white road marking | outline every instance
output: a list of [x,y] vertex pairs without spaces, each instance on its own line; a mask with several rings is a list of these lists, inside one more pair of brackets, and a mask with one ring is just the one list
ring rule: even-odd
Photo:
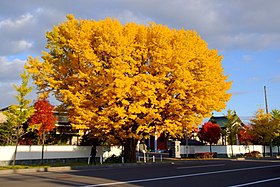
[[213,174],[226,173],[249,170],[262,169],[269,168],[280,167],[280,165],[272,165],[270,166],[262,166],[245,168],[233,169],[216,171],[199,173],[189,174],[172,176],[160,177],[154,178],[140,179],[136,180],[124,181],[108,183],[95,184],[91,185],[81,186],[84,187],[96,187],[103,186],[118,185],[127,184],[144,182],[155,181],[171,179],[181,178],[199,176],[208,175]]
[[213,164],[211,165],[207,165],[193,166],[181,167],[177,167],[177,169],[188,169],[197,168],[212,167],[224,166],[226,164]]
[[280,180],[280,177],[276,177],[276,178],[267,179],[253,182],[236,185],[230,186],[228,187],[239,187],[251,185],[256,184],[268,182],[278,180]]

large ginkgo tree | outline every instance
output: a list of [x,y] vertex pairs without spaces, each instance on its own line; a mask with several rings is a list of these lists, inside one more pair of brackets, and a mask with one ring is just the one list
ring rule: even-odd
[[141,25],[134,23],[121,24],[118,20],[108,18],[100,21],[76,19],[73,15],[68,15],[66,21],[54,27],[52,31],[46,33],[48,52],[43,52],[41,59],[30,57],[26,66],[41,91],[54,93],[57,99],[65,104],[68,108],[69,116],[73,125],[80,129],[89,129],[99,137],[106,137],[107,141],[111,140],[116,141],[124,145],[125,158],[131,162],[135,162],[135,148],[137,140],[141,139],[152,133],[164,133],[171,136],[180,136],[187,127],[199,124],[202,118],[210,115],[213,110],[219,111],[225,108],[227,102],[230,98],[228,91],[231,85],[224,74],[222,66],[222,57],[217,50],[209,49],[207,45],[195,31],[170,29],[166,26],[153,23],[146,25]]

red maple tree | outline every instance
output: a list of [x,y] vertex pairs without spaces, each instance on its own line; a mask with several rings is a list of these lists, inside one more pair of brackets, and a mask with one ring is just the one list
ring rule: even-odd
[[245,125],[239,130],[238,135],[238,139],[241,144],[248,145],[253,143],[254,139],[253,135],[249,132],[252,130],[250,126],[246,125]]
[[201,141],[204,141],[209,143],[210,145],[210,152],[212,152],[211,146],[212,144],[216,144],[220,138],[221,134],[221,130],[220,126],[214,123],[210,122],[206,122],[202,127],[202,129],[198,132],[198,136]]
[[55,128],[55,124],[57,119],[53,114],[54,106],[50,104],[48,100],[46,98],[42,98],[37,100],[34,105],[35,112],[34,113],[31,117],[30,120],[29,125],[38,125],[38,134],[41,140],[43,145],[44,145],[45,139],[45,134],[50,131],[51,131]]

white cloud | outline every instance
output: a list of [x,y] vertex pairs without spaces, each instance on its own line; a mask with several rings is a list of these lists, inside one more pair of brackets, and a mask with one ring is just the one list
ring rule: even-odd
[[32,22],[33,15],[29,14],[31,13],[27,13],[22,15],[17,19],[10,19],[10,18],[2,20],[1,22],[0,20],[0,28],[3,29],[7,29],[9,30],[14,29],[12,30],[16,29],[19,29],[30,22],[31,20]]
[[26,13],[24,14],[23,14],[17,18],[11,19],[13,18],[8,18],[4,20],[0,21],[0,41],[1,39],[0,48],[0,55],[5,56],[11,55],[19,53],[26,52],[33,47],[33,40],[36,39],[31,36],[35,36],[34,31],[34,26],[36,23],[34,17],[35,16],[30,13]]
[[21,60],[17,58],[16,59],[8,60],[6,57],[0,56],[0,83],[2,84],[5,82],[15,82],[20,79],[19,78],[20,73],[22,73],[25,60]]
[[[15,98],[16,92],[13,86],[14,84],[19,85],[21,84],[21,80],[20,75],[23,71],[23,67],[26,61],[16,58],[11,60],[5,57],[1,56],[0,57],[0,104],[0,108],[6,107],[12,104],[16,104],[17,102]],[[32,99],[36,98],[35,90],[33,88],[33,92],[28,95],[27,97],[28,99]]]
[[1,80],[0,88],[1,92],[0,93],[0,108],[3,108],[15,103],[16,100],[14,96],[15,96],[16,93],[15,92],[13,88],[13,87],[12,83],[8,82],[10,83],[5,82],[4,84]]
[[[139,1],[121,0],[112,1],[106,0],[94,0],[96,1],[85,0],[80,2],[76,5],[72,6],[68,0],[63,0],[56,2],[28,0],[23,2],[14,0],[18,6],[12,6],[11,3],[4,3],[0,11],[9,16],[0,21],[0,28],[9,28],[11,31],[18,27],[21,38],[17,37],[13,32],[7,32],[5,37],[10,36],[12,41],[24,40],[33,43],[32,50],[38,52],[44,49],[45,41],[45,31],[51,29],[52,25],[56,25],[65,19],[66,14],[73,13],[77,18],[88,19],[103,19],[108,16],[117,18],[123,23],[133,21],[139,23],[146,23],[152,21],[170,26],[176,28],[194,29],[208,42],[211,48],[216,48],[220,50],[226,49],[230,50],[239,48],[255,50],[278,47],[280,46],[280,35],[280,19],[277,19],[280,15],[278,8],[280,5],[280,1],[269,0],[265,1],[261,0],[242,0],[228,1],[214,0],[210,1],[194,0],[176,0],[172,1],[152,0],[143,0]],[[3,34],[0,30],[0,40]],[[7,12],[8,8],[12,12]],[[33,34],[27,34],[28,32]]]
[[10,48],[12,52],[13,50],[13,53],[19,53],[17,52],[27,51],[29,49],[33,46],[33,43],[31,42],[29,42],[25,40],[21,40],[17,41],[12,41],[10,44]]
[[238,33],[234,34],[230,34],[218,36],[217,35],[215,43],[218,46],[222,49],[228,49],[226,50],[233,49],[244,50],[248,49],[255,50],[260,50],[280,47],[280,33],[269,34],[249,33]]
[[122,23],[133,22],[140,24],[146,24],[150,22],[152,22],[154,21],[150,18],[148,18],[142,15],[137,15],[131,11],[129,10],[125,10],[121,12],[115,17],[119,20],[121,20]]
[[[14,83],[10,82],[8,83],[0,84],[0,91],[1,89],[0,96],[0,108],[3,108],[9,106],[13,104],[18,104],[18,102],[17,102],[15,97],[17,94],[13,86],[13,84],[16,84]],[[31,95],[28,95],[28,98],[32,98],[33,94],[29,94]],[[18,82],[17,85],[20,85]]]

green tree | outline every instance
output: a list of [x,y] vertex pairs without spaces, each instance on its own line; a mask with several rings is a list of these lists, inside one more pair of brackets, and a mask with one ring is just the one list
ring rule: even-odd
[[[263,109],[259,109],[253,118],[250,122],[252,127],[252,135],[256,138],[257,142],[264,146],[268,145],[272,145],[273,140],[279,135],[279,120],[278,111],[275,110],[270,113],[268,113],[266,114]],[[272,157],[272,149],[270,149],[270,154]],[[265,155],[265,150],[264,152],[264,157]]]
[[0,122],[0,145],[13,145],[15,142],[15,132],[14,132],[15,130],[13,126],[11,125],[13,124],[7,123],[7,116],[2,112],[0,112],[0,119],[1,117]]
[[280,122],[280,110],[275,109],[270,112],[270,113],[272,117],[272,122],[270,122],[274,125],[276,125],[274,126],[278,129],[277,133],[277,136],[279,136]]
[[231,145],[231,149],[232,155],[233,157],[233,145],[236,145],[238,140],[238,131],[241,124],[241,121],[237,115],[236,112],[229,109],[227,112],[227,117],[228,121],[229,122],[224,124],[226,128],[226,133],[228,144]]
[[20,138],[25,133],[24,130],[23,126],[28,120],[33,113],[34,111],[33,107],[29,106],[31,102],[31,100],[26,99],[26,96],[32,91],[32,87],[28,85],[29,80],[30,76],[27,72],[25,69],[24,71],[20,76],[22,80],[22,82],[20,86],[14,85],[15,91],[16,89],[17,95],[14,97],[16,98],[18,103],[17,105],[13,105],[9,107],[8,111],[3,112],[7,117],[7,121],[8,125],[11,129],[15,131],[10,134],[13,134],[15,138],[15,151],[13,159],[13,165],[15,165],[17,150]]
[[280,145],[280,110],[275,109],[271,111],[272,118],[273,122],[277,126],[278,132],[276,134],[275,140],[274,138],[272,144],[278,147],[278,156],[280,153],[279,147]]
[[279,135],[273,140],[272,144],[275,146],[277,146],[277,151],[278,149],[277,153],[278,151],[278,157],[280,154],[280,146],[279,148],[280,144],[280,136]]
[[239,128],[242,122],[241,121],[237,115],[236,112],[229,109],[227,112],[227,117],[228,121],[229,122],[224,124],[226,128],[227,136],[228,136],[227,140],[230,145],[236,145],[237,143],[238,138],[237,137]]

